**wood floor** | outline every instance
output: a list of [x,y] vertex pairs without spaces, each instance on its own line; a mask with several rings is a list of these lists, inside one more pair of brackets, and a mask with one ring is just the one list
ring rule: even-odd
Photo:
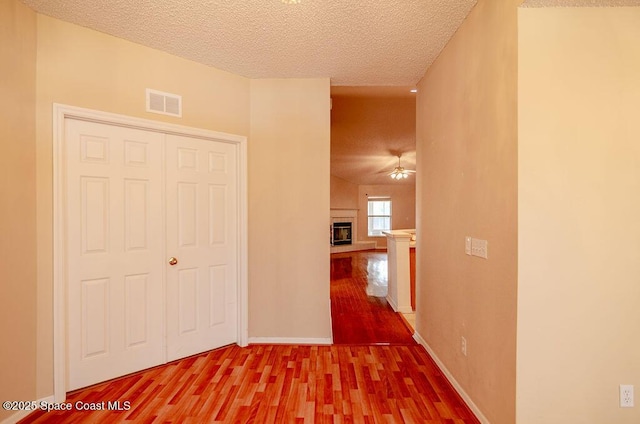
[[331,255],[331,300],[333,340],[334,344],[387,344],[416,345],[411,333],[398,313],[395,313],[384,297],[367,296],[366,289],[368,284],[386,284],[387,276],[387,253],[383,251],[359,251],[361,252],[339,253]]
[[[366,308],[362,301],[369,260],[381,261],[380,252],[358,252],[350,255],[338,254],[332,258],[332,308],[345,307],[333,313],[342,320],[362,323],[366,329],[359,333],[356,325],[341,333],[342,341],[330,346],[280,345],[253,345],[243,348],[233,345],[67,394],[66,402],[72,405],[72,411],[35,412],[20,422],[27,423],[331,423],[479,423],[453,390],[423,348],[405,337],[408,332],[403,323],[399,322],[403,329],[376,331],[373,321],[381,327],[397,326],[398,322],[379,322],[386,313],[374,311],[371,319],[365,318],[363,309],[388,308],[385,302],[368,298]],[[117,402],[122,410],[79,411],[77,406],[86,405],[109,407],[109,402]],[[354,296],[350,301],[346,295],[348,280],[352,281]],[[348,318],[347,310],[353,311],[352,320]],[[349,345],[348,335],[353,335],[354,341]],[[371,278],[376,278],[375,272],[370,272]],[[351,255],[352,261],[342,260]]]

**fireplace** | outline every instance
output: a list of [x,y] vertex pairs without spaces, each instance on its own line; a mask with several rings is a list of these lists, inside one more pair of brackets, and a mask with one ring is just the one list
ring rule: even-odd
[[332,237],[331,244],[335,246],[336,245],[347,245],[352,244],[352,222],[334,222],[332,225]]

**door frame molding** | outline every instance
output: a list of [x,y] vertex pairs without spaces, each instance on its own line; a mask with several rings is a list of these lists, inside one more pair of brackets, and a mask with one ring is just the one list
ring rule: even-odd
[[53,358],[54,402],[63,402],[66,398],[66,286],[64,236],[65,199],[66,195],[64,188],[65,166],[64,150],[65,136],[65,119],[74,119],[177,135],[235,144],[238,150],[237,160],[238,170],[238,250],[238,325],[237,344],[245,347],[248,343],[248,254],[247,137],[243,136],[139,118],[55,103],[53,107]]

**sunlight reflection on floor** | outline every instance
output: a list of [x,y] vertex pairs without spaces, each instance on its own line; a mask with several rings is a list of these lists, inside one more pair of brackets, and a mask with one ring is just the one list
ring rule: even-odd
[[386,297],[388,290],[388,270],[387,261],[374,260],[372,261],[368,261],[367,265],[368,281],[366,292],[368,296],[381,297]]

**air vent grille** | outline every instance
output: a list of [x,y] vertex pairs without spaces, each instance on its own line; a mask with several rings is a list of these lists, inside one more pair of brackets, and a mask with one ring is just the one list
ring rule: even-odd
[[174,94],[159,91],[150,89],[146,89],[146,111],[149,112],[173,116],[178,117],[182,117],[182,100],[181,96]]

